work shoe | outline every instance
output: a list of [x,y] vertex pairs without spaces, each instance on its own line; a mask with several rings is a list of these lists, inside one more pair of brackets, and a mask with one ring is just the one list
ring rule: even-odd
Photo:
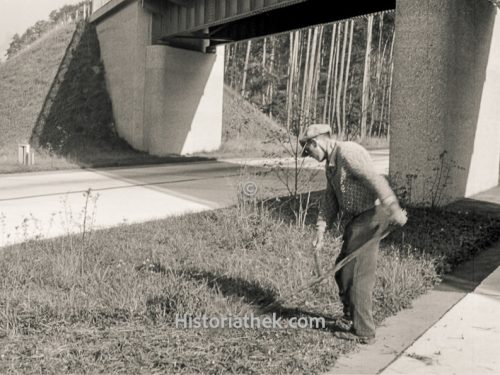
[[355,341],[361,344],[368,345],[373,344],[375,341],[375,337],[361,336],[357,335],[351,330],[349,331],[340,331],[334,332],[334,336],[341,339]]
[[335,320],[335,324],[337,328],[338,331],[351,331],[353,322],[352,321],[349,317],[344,315],[343,317],[340,317]]
[[342,331],[346,332],[351,330],[352,328],[352,324],[353,324],[351,320],[344,316],[340,317],[336,317],[330,320],[330,318],[326,323],[326,328],[331,331],[333,332],[338,331]]

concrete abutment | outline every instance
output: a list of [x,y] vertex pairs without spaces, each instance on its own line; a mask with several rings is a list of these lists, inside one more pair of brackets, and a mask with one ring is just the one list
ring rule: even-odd
[[149,152],[156,155],[173,154],[188,154],[196,152],[217,150],[221,146],[222,132],[222,119],[224,68],[224,47],[219,47],[216,54],[208,54],[166,46],[147,46],[146,65],[145,112],[144,121],[146,148]]

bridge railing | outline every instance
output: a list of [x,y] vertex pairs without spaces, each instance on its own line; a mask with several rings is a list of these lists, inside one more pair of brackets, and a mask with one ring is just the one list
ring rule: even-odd
[[96,11],[100,8],[102,7],[111,1],[112,0],[92,0],[92,13]]

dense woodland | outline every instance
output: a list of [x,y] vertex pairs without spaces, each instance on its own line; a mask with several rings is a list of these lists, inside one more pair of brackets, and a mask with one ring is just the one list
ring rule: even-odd
[[72,5],[65,5],[59,9],[52,11],[49,15],[49,19],[37,21],[35,24],[30,27],[21,35],[16,33],[13,37],[6,54],[7,59],[11,58],[21,50],[40,38],[43,35],[57,25],[62,24],[67,24],[71,22],[74,22],[84,17],[89,12],[90,2],[88,0]]
[[358,139],[362,141],[367,137],[388,137],[390,125],[389,120],[393,66],[394,32],[394,12],[386,12],[336,23],[323,25],[279,35],[236,43],[226,46],[225,80],[227,85],[236,90],[264,112],[288,128],[293,130],[311,123],[330,123],[335,133],[344,139]]

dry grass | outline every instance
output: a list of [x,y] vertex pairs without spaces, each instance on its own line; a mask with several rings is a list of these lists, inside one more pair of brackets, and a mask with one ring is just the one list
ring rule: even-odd
[[[329,330],[257,330],[193,330],[177,329],[174,324],[175,314],[240,316],[251,313],[262,314],[262,306],[289,292],[312,277],[313,267],[310,244],[313,237],[313,226],[296,227],[284,212],[250,204],[243,206],[100,231],[92,231],[45,241],[29,242],[4,249],[0,254],[0,373],[49,374],[76,373],[144,373],[213,374],[228,373],[251,374],[286,374],[318,373],[332,366],[338,356],[353,349],[353,344],[334,338]],[[377,322],[411,304],[411,300],[438,283],[438,269],[457,260],[456,249],[447,236],[437,237],[431,228],[436,226],[435,216],[446,230],[459,227],[464,240],[461,253],[476,251],[479,242],[498,236],[498,223],[481,218],[462,218],[445,212],[430,213],[425,210],[410,210],[410,220],[407,227],[384,242],[379,260],[375,299],[375,313]],[[285,320],[293,316],[331,316],[341,312],[333,279],[323,285],[303,293],[300,298],[277,310]],[[328,245],[322,255],[325,264],[336,257],[340,244],[340,231],[335,231],[327,236]],[[434,243],[433,248],[421,249],[418,245]],[[484,228],[479,234],[475,229],[476,224]],[[313,207],[309,222],[316,216]]]

